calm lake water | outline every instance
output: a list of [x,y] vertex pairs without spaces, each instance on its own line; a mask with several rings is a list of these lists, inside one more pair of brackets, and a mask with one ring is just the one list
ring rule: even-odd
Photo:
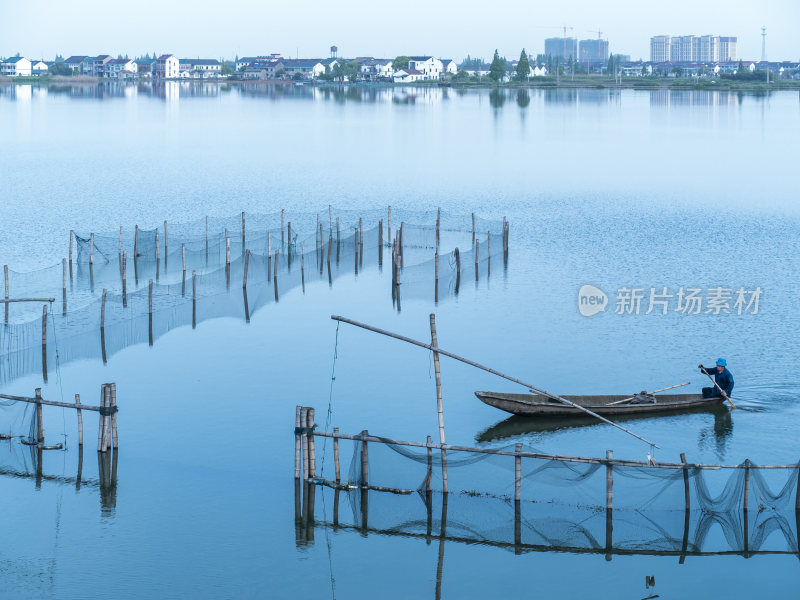
[[[689,556],[583,554],[544,549],[517,554],[503,546],[437,540],[441,514],[437,503],[433,542],[402,534],[409,520],[426,521],[426,508],[416,495],[394,502],[370,492],[369,519],[379,533],[332,527],[333,492],[317,489],[313,542],[296,528],[293,470],[295,405],[315,406],[318,421],[354,434],[364,429],[389,438],[421,441],[437,432],[433,367],[428,352],[344,325],[338,330],[329,317],[336,313],[423,340],[429,337],[428,314],[436,312],[440,346],[559,393],[628,393],[691,381],[691,391],[705,385],[695,366],[724,355],[736,379],[737,409],[630,421],[625,425],[660,445],[658,460],[717,463],[791,464],[798,461],[800,320],[796,283],[800,262],[796,171],[800,97],[794,91],[763,96],[707,92],[577,90],[467,91],[448,89],[227,86],[174,83],[159,87],[0,87],[0,262],[19,272],[53,265],[66,255],[69,231],[108,231],[248,213],[326,214],[328,210],[435,210],[511,221],[509,266],[439,301],[415,293],[398,312],[390,300],[390,270],[371,267],[333,282],[314,280],[251,315],[176,328],[153,344],[136,344],[108,358],[60,363],[44,385],[40,374],[0,382],[0,392],[70,399],[74,393],[95,404],[101,382],[118,383],[120,443],[115,501],[102,498],[93,443],[84,449],[83,476],[89,482],[76,490],[77,436],[72,410],[44,409],[48,443],[66,440],[67,450],[45,452],[40,485],[18,440],[0,442],[6,542],[0,551],[0,579],[9,598],[138,597],[487,597],[531,595],[572,598],[711,597],[789,596],[800,579],[795,522],[793,554]],[[474,390],[524,391],[517,386],[443,358],[442,367],[447,443],[499,447],[521,442],[547,453],[644,459],[650,447],[605,425],[541,428],[480,404]],[[729,314],[686,314],[677,309],[679,289],[699,289],[706,303],[715,288],[730,289]],[[460,496],[457,527],[486,531],[497,511]],[[587,318],[578,312],[578,289],[590,283],[609,295],[607,311]],[[379,485],[405,485],[412,479],[400,466],[384,468],[377,452],[369,468]],[[20,409],[2,408],[0,431],[20,434],[28,430]],[[621,288],[641,290],[640,312],[616,313]],[[758,306],[735,307],[737,289],[760,293]],[[667,315],[650,297],[666,288]],[[719,528],[714,550],[730,549]],[[95,420],[87,418],[87,437],[96,435]],[[345,470],[352,450],[343,443]]]

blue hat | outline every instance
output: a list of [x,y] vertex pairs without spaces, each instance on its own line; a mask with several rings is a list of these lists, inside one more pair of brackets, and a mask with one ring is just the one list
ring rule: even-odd
[[726,367],[727,364],[725,359],[723,358],[718,358],[716,362],[716,365]]

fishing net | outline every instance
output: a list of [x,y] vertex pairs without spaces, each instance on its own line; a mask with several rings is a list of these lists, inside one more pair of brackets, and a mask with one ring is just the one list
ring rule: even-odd
[[[364,446],[361,441],[339,440],[341,456],[346,456],[346,444],[353,444],[349,468],[342,473],[342,484],[353,487],[340,493],[349,510],[337,510],[338,525],[363,529],[367,513],[367,530],[388,535],[437,536],[445,520],[448,539],[501,546],[518,551],[559,550],[613,554],[647,553],[680,555],[710,553],[798,552],[798,465],[764,468],[749,462],[728,466],[660,466],[651,463],[607,464],[555,457],[521,457],[520,502],[515,504],[515,459],[514,455],[446,450],[448,494],[443,494],[441,450],[405,446],[380,437],[381,443],[369,442],[366,461],[369,489],[358,489],[365,484],[362,466]],[[332,480],[332,456],[318,457],[323,479]],[[610,476],[613,511],[606,510]],[[509,446],[491,450],[514,453],[515,447]],[[538,454],[535,448],[523,445],[522,452]],[[324,444],[319,451],[330,454],[331,444]]]
[[[0,335],[0,383],[43,370],[43,359],[52,365],[57,352],[60,363],[86,358],[106,359],[129,345],[153,342],[172,329],[220,317],[249,318],[291,290],[322,281],[332,285],[337,279],[367,271],[391,271],[392,245],[402,229],[402,262],[397,285],[387,282],[387,294],[399,307],[400,297],[436,300],[458,293],[462,281],[487,275],[493,266],[502,269],[504,222],[476,219],[473,234],[472,218],[442,213],[437,246],[437,213],[393,211],[390,232],[388,213],[373,211],[364,214],[348,211],[321,215],[247,214],[242,236],[242,217],[210,219],[147,230],[128,227],[114,233],[76,234],[73,261],[22,274],[9,269],[9,297],[53,299],[44,318],[41,302],[6,303]],[[42,351],[43,320],[47,337],[46,352]],[[455,261],[456,247],[466,248]]]

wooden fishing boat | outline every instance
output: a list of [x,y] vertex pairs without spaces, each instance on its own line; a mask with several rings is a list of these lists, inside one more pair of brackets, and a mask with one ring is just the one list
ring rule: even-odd
[[[603,416],[659,413],[708,407],[720,404],[725,401],[723,397],[703,398],[701,394],[656,394],[654,402],[641,403],[619,402],[631,397],[623,395],[564,395],[563,398]],[[585,416],[583,411],[546,396],[537,394],[523,394],[477,391],[474,394],[484,403],[512,414],[530,416]]]

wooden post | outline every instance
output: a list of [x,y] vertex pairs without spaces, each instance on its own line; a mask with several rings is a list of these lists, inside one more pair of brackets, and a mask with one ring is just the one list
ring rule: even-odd
[[399,249],[400,267],[403,268],[404,266],[404,222],[401,222],[399,238]]
[[155,233],[155,251],[157,267],[157,274],[158,272],[158,267],[160,264],[160,252],[159,233],[157,230]]
[[379,266],[382,266],[383,244],[383,219],[379,220],[378,243],[378,258]]
[[242,239],[242,251],[244,254],[246,244],[245,227],[245,213],[244,210],[241,214],[242,222],[242,231],[241,235]]
[[[606,469],[606,555],[605,557],[606,561],[610,561],[612,557],[613,539],[613,478],[612,465],[607,462]],[[606,455],[607,461],[613,460],[613,450],[607,450]]]
[[[37,443],[44,444],[45,438],[44,430],[43,425],[43,419],[42,406],[41,402],[37,402],[36,405],[37,429]],[[35,388],[35,396],[37,399],[41,399],[41,388]]]
[[125,250],[122,255],[122,297],[123,307],[127,307],[127,287],[126,278],[127,274],[126,270],[127,262],[127,251]]
[[[303,470],[302,480],[307,480],[309,472],[308,451],[308,437],[305,432],[303,432],[301,438],[302,466]],[[301,407],[300,421],[302,429],[306,427],[307,419],[307,407]]]
[[302,444],[301,437],[302,435],[300,431],[301,427],[301,413],[302,407],[299,405],[296,406],[295,431],[295,479],[297,480],[301,478],[302,465],[301,448]]
[[138,255],[138,225],[139,224],[135,225],[134,240],[134,261],[137,259]]
[[454,250],[454,254],[456,265],[457,274],[455,288],[455,294],[458,294],[459,290],[460,280],[460,256],[459,249],[456,247]]
[[473,212],[471,213],[472,221],[472,241],[474,245],[476,238],[475,213]]
[[479,279],[479,242],[476,238],[474,246],[475,252],[475,277],[476,283]]
[[369,472],[368,457],[368,444],[367,440],[368,432],[366,429],[361,432],[362,443],[361,462],[361,487],[364,488],[368,487]]
[[[102,412],[99,412],[98,437],[98,442],[97,451],[102,452],[104,447],[103,442],[103,435],[105,430],[104,417]],[[104,392],[105,388],[105,384],[101,384],[101,391],[100,406],[103,407],[105,406],[105,397]]]
[[277,302],[279,297],[278,289],[277,276],[277,271],[278,267],[277,263],[278,259],[278,250],[276,250],[274,254],[273,277],[273,284],[275,301]]
[[333,445],[335,468],[335,479],[336,483],[340,483],[340,468],[339,445],[339,438],[335,437],[339,432],[339,428],[335,427],[333,430],[334,436],[333,441]]
[[[114,450],[116,451],[118,447],[117,411],[114,411],[111,416],[112,444]],[[111,407],[116,409],[116,384],[111,382],[110,387]]]
[[315,412],[314,408],[309,407],[307,411],[307,420],[306,425],[308,429],[308,441],[309,463],[309,477],[313,478],[316,477],[315,441],[314,438],[314,422]]
[[438,298],[439,276],[439,260],[438,249],[435,253],[435,299],[434,297],[435,303],[438,303]]
[[182,270],[184,274],[184,278],[185,280],[186,266],[186,258],[185,243],[181,244],[182,266]]
[[281,248],[283,248],[284,242],[284,220],[285,212],[283,208],[281,211]]
[[426,488],[426,492],[428,493],[432,492],[432,438],[429,434],[426,439],[427,453],[427,465]]
[[518,502],[521,500],[521,458],[520,454],[522,451],[522,444],[516,444],[515,451],[515,501]]
[[440,244],[440,229],[441,209],[437,208],[436,231],[436,236],[435,240],[437,252]]
[[243,288],[247,288],[247,280],[249,264],[250,255],[250,251],[248,248],[246,251],[245,258],[243,278]]
[[271,234],[272,233],[268,232],[267,241],[268,242],[267,247],[267,264],[268,268],[267,281],[269,282],[271,279],[271,262],[270,258],[272,254],[271,249]]
[[613,507],[613,468],[610,462],[613,460],[613,450],[607,450],[606,455],[606,506],[607,510],[611,510]]
[[744,465],[745,472],[744,483],[743,508],[743,510],[746,514],[748,510],[749,494],[750,467],[751,463],[750,459],[746,459]]
[[73,246],[74,234],[74,230],[70,230],[69,239],[69,261],[70,265],[72,265],[73,259]]
[[690,496],[689,477],[687,461],[686,460],[685,453],[680,453],[680,460],[683,465],[683,476],[685,491],[685,510],[688,512],[690,509]]
[[[446,443],[443,414],[442,393],[439,353],[434,350],[433,355],[436,386],[437,406],[441,450],[443,489],[444,494],[448,493],[447,463],[446,452],[444,448]],[[430,313],[431,346],[438,347],[435,318],[435,314]]]
[[[9,287],[8,266],[4,264],[4,281],[5,299],[8,300],[9,298]],[[5,322],[7,325],[9,318],[9,304],[7,301],[5,304]]]
[[[79,446],[83,446],[83,426],[82,411],[79,407],[77,410],[76,408],[77,416],[78,428]],[[80,406],[80,395],[75,393],[75,404]]]
[[391,232],[392,232],[391,225],[391,207],[389,204],[388,208],[387,225],[387,232],[388,240],[387,238],[388,243],[392,243],[392,239]]
[[164,254],[165,260],[165,265],[166,265],[168,253],[168,235],[167,222],[165,219],[164,224],[164,246],[165,250]]
[[227,229],[226,232],[225,238],[226,248],[226,264],[225,262],[226,269],[229,269],[231,260],[230,255],[230,239],[228,235],[227,234]]
[[192,326],[194,329],[196,326],[196,272],[194,269],[192,272],[192,307],[193,311]]
[[47,320],[48,306],[46,303],[43,305],[42,324],[42,358],[43,378],[46,383],[47,381]]
[[67,278],[67,274],[66,257],[62,261],[62,315],[67,315],[67,292],[66,288]]
[[337,243],[337,263],[338,265],[338,260],[339,254],[338,250],[340,242],[340,228],[339,217],[337,217],[336,222]]
[[208,216],[206,216],[205,219],[205,244],[206,258],[208,258],[209,244],[209,233]]
[[90,243],[89,260],[89,264],[92,265],[93,263],[94,240],[94,233],[90,233]]
[[324,264],[325,246],[323,226],[321,222],[319,227],[320,245],[320,249],[319,264],[320,274],[323,274]]
[[289,257],[291,254],[291,221],[287,222],[287,240],[286,242],[287,246],[287,250]]
[[107,291],[104,287],[102,295],[100,327],[102,331],[104,328],[105,311]]
[[[105,441],[105,451],[108,451],[111,445],[112,439],[112,431],[111,422],[112,420],[110,416],[106,416],[105,420],[106,430],[104,435]],[[106,403],[107,408],[111,408],[111,385],[106,383],[106,394],[107,398]]]
[[150,278],[148,286],[148,313],[152,319],[153,305],[153,280]]

